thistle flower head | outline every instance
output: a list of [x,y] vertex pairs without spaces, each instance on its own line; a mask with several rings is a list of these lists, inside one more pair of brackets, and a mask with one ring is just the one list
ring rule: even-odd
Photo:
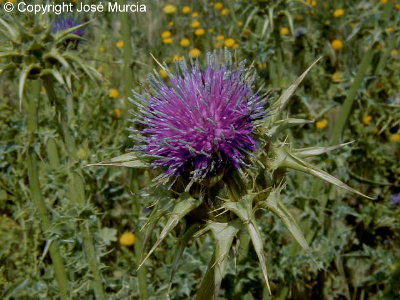
[[[52,33],[56,33],[60,31],[66,30],[77,26],[81,24],[79,21],[73,17],[62,16],[58,18],[57,18],[53,24],[52,29]],[[85,32],[83,28],[80,28],[75,31],[72,33],[78,36],[83,36]]]
[[156,157],[152,166],[166,167],[165,177],[190,172],[193,179],[207,176],[229,166],[237,168],[245,164],[246,154],[256,150],[257,144],[253,134],[255,126],[255,121],[265,115],[264,100],[253,91],[254,76],[244,68],[244,61],[236,66],[232,63],[230,54],[215,53],[208,55],[208,66],[202,70],[197,62],[188,66],[182,61],[178,63],[177,75],[173,75],[168,71],[170,79],[169,84],[165,83],[157,75],[150,77],[151,88],[144,96],[135,93],[135,97],[144,102],[139,114],[132,112],[138,117],[133,121],[140,123],[143,127],[141,132],[142,140],[137,149],[148,155]]

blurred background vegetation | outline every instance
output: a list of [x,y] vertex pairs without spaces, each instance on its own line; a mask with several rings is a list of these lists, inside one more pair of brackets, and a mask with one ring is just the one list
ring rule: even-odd
[[[5,299],[56,299],[62,297],[55,272],[53,255],[60,254],[72,299],[163,299],[169,287],[171,266],[175,250],[176,236],[169,236],[138,274],[136,270],[140,256],[153,242],[163,226],[156,226],[151,240],[144,240],[139,231],[145,223],[155,196],[148,189],[153,172],[86,166],[121,154],[132,145],[126,130],[131,89],[139,90],[150,72],[159,72],[167,81],[167,75],[150,55],[172,67],[176,60],[198,57],[202,62],[208,50],[226,47],[240,60],[245,59],[258,70],[260,89],[275,97],[286,88],[319,56],[324,57],[311,71],[295,93],[287,112],[288,116],[314,121],[290,130],[287,139],[297,147],[316,145],[326,146],[340,142],[356,141],[349,146],[317,159],[318,164],[353,187],[374,198],[369,200],[343,192],[301,174],[290,174],[284,200],[298,221],[318,261],[314,263],[289,236],[288,232],[272,214],[266,214],[261,222],[274,299],[400,299],[400,229],[399,225],[400,197],[400,2],[396,0],[312,1],[271,0],[201,1],[140,1],[148,7],[146,13],[110,13],[76,14],[75,18],[81,23],[87,22],[83,41],[55,43],[49,38],[38,38],[58,17],[52,13],[43,17],[0,11],[0,127],[0,298]],[[272,299],[266,294],[255,251],[250,247],[248,256],[237,255],[222,283],[220,299]],[[200,238],[188,246],[171,283],[170,299],[189,299],[194,295],[212,252],[210,238]],[[26,73],[30,55],[44,60],[40,68],[56,70],[36,79],[33,69]],[[69,69],[58,56],[41,58],[37,51],[55,54],[52,48],[67,55]],[[34,171],[46,211],[42,211],[35,200]],[[11,41],[8,23],[21,32],[29,30],[16,42]],[[168,199],[166,188],[160,188],[156,197]],[[49,225],[42,225],[47,215]]]

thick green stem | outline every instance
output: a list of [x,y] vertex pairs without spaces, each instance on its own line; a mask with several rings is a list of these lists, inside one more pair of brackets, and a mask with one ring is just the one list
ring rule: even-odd
[[[42,228],[44,232],[48,232],[51,228],[51,224],[46,206],[40,191],[40,184],[39,184],[37,159],[34,153],[31,153],[28,157],[28,169],[29,183],[31,191],[31,196],[38,210],[39,216],[41,223]],[[60,292],[61,299],[69,299],[69,285],[63,261],[58,248],[57,240],[53,240],[49,248],[50,255],[53,265]]]
[[[70,132],[68,124],[68,117],[63,105],[57,96],[54,89],[54,80],[50,77],[45,77],[43,81],[50,102],[54,104],[59,115],[60,129],[63,135],[70,163],[76,162],[77,156],[75,142]],[[99,269],[98,268],[94,245],[93,244],[93,239],[89,228],[85,225],[81,223],[80,230],[82,235],[86,256],[90,270],[93,276],[93,288],[97,299],[102,300],[106,299]],[[76,205],[82,208],[85,204],[85,198],[83,178],[74,172],[70,188],[70,194],[71,200],[75,201]]]
[[103,287],[101,276],[98,266],[97,257],[93,243],[92,235],[90,231],[89,224],[81,224],[80,229],[82,233],[86,256],[88,261],[89,268],[94,277],[93,283],[93,287],[96,295],[96,299],[102,300],[106,299],[105,293]]
[[[88,263],[89,268],[93,276],[93,288],[96,295],[96,299],[105,300],[106,298],[103,286],[100,272],[98,268],[97,256],[95,250],[93,243],[93,239],[90,230],[89,224],[85,223],[80,224],[80,229],[82,236],[85,252]],[[71,200],[76,202],[77,206],[84,207],[86,200],[84,188],[84,183],[83,179],[79,173],[73,173],[70,184],[70,196]]]
[[372,58],[373,52],[373,47],[371,46],[367,51],[362,60],[358,71],[351,86],[343,105],[341,109],[338,121],[335,126],[332,137],[332,144],[337,144],[340,142],[341,138],[343,132],[349,117],[354,100],[357,93],[366,74]]
[[40,81],[36,80],[34,80],[31,85],[32,87],[32,94],[33,96],[29,99],[27,104],[28,112],[28,120],[27,122],[28,132],[32,134],[36,132],[38,127],[38,110],[40,95],[40,90],[41,88]]
[[[129,105],[128,98],[131,94],[132,85],[133,81],[132,66],[133,61],[132,52],[133,52],[131,40],[131,27],[128,13],[120,13],[121,30],[122,38],[124,43],[123,52],[123,58],[124,62],[123,67],[123,82],[124,86],[125,110],[126,111]],[[128,2],[125,0],[120,0],[120,3],[124,5]]]
[[60,165],[59,155],[58,152],[56,143],[54,139],[53,138],[49,138],[47,142],[46,147],[47,156],[49,160],[50,167],[54,169],[58,168]]

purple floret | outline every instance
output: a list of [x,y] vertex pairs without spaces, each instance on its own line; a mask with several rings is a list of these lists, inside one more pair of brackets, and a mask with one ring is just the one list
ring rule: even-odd
[[[80,21],[79,23],[74,17],[67,17],[63,16],[55,20],[52,27],[52,33],[56,33],[60,31],[66,30],[77,26],[80,25]],[[72,33],[76,35],[82,37],[84,34],[84,30],[83,28],[79,28]]]
[[255,126],[254,121],[265,115],[264,100],[252,91],[252,81],[247,77],[243,65],[235,70],[228,64],[221,64],[216,62],[216,57],[212,56],[207,67],[203,71],[197,66],[193,66],[188,69],[184,66],[179,76],[172,76],[168,85],[158,78],[153,78],[152,83],[154,92],[142,97],[136,94],[134,95],[148,103],[140,111],[145,115],[138,121],[144,128],[141,132],[143,136],[142,144],[138,149],[148,155],[156,157],[152,166],[167,168],[166,175],[177,175],[185,171],[191,171],[194,178],[218,171],[221,167],[231,165],[238,168],[245,163],[246,154],[255,151],[257,147],[257,143],[252,133]]
[[392,205],[400,205],[400,194],[393,194],[392,196],[391,194],[391,198],[390,201]]

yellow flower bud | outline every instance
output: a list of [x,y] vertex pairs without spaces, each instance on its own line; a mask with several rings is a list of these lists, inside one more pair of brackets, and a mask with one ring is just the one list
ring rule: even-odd
[[135,238],[135,234],[127,232],[121,235],[119,239],[119,243],[124,246],[129,246],[134,245],[136,237]]

